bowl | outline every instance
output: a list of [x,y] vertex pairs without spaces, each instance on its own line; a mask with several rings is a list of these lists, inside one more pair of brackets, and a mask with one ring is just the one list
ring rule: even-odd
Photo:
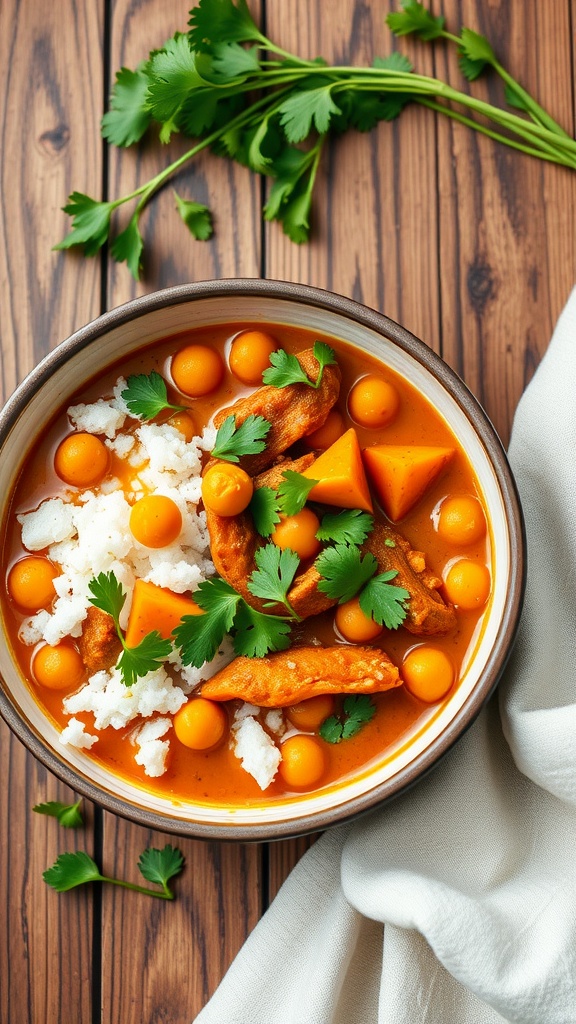
[[42,710],[23,679],[6,642],[0,652],[0,713],[24,745],[52,772],[83,796],[141,825],[184,836],[233,840],[269,840],[315,831],[364,813],[404,792],[430,770],[471,724],[496,686],[512,646],[521,610],[525,569],[522,515],[514,482],[502,445],[482,408],[456,374],[422,342],[392,320],[349,299],[311,287],[273,281],[223,280],[175,287],[132,300],[80,329],[51,352],[20,385],[0,414],[0,514],[4,522],[9,496],[21,471],[24,455],[68,397],[99,373],[144,346],[187,329],[244,320],[262,326],[272,323],[303,327],[340,339],[377,357],[410,382],[429,399],[461,443],[473,467],[489,514],[494,587],[481,636],[458,688],[428,716],[424,725],[383,759],[337,786],[278,804],[231,808],[175,801],[151,793],[108,770],[78,749],[61,746],[57,727]]

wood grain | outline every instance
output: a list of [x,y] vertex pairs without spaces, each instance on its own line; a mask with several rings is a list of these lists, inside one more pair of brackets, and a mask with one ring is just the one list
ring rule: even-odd
[[[86,190],[98,195],[101,184],[101,148],[94,131],[85,128],[98,122],[102,89],[102,4],[78,4],[65,0],[40,12],[34,0],[5,0],[0,7],[0,59],[4,74],[1,101],[0,191],[0,264],[1,384],[4,398],[47,351],[100,311],[100,264],[50,252],[68,228],[60,209],[72,188],[83,182]],[[0,881],[1,932],[0,943],[0,1020],[16,1024],[42,1024],[46,1021],[90,1021],[91,1013],[92,893],[78,892],[64,900],[46,886],[41,875],[61,851],[78,844],[91,850],[91,810],[88,831],[81,837],[61,829],[53,819],[31,814],[32,805],[52,799],[71,800],[74,796],[30,756],[2,723],[0,727],[0,776],[2,780]]]

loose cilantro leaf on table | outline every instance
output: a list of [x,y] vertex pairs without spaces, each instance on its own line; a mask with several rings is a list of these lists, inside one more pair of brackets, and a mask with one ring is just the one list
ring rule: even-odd
[[166,381],[158,372],[153,371],[149,374],[130,375],[127,380],[127,386],[121,393],[121,397],[133,416],[146,420],[154,418],[166,409],[181,411],[187,407],[170,404],[168,400]]
[[208,207],[202,204],[189,200],[184,200],[174,191],[178,212],[191,233],[197,240],[206,240],[212,236],[213,232],[212,216]]
[[341,740],[350,738],[358,733],[362,727],[372,719],[376,711],[376,706],[369,695],[351,695],[344,698],[341,715],[332,715],[323,722],[319,730],[319,735],[327,742],[333,744],[339,743]]
[[255,596],[265,601],[265,606],[271,607],[277,604],[285,604],[290,614],[293,614],[287,598],[288,591],[293,581],[300,562],[298,555],[290,549],[282,549],[274,544],[268,544],[256,550],[255,559],[257,569],[252,572],[247,584],[248,590]]
[[138,217],[136,213],[130,220],[124,230],[116,236],[111,246],[111,256],[117,263],[126,262],[134,278],[138,280],[141,267],[141,260],[144,243],[138,224]]
[[340,604],[352,599],[363,586],[377,572],[378,564],[376,558],[370,552],[363,556],[358,547],[340,543],[324,549],[316,559],[315,566],[319,574],[323,577],[318,584],[318,589],[332,599],[337,599]]
[[282,474],[283,479],[278,488],[278,506],[281,513],[286,516],[294,516],[303,509],[309,494],[318,481],[307,477],[293,470],[287,470]]
[[280,521],[280,515],[278,514],[277,499],[276,493],[274,489],[269,487],[260,487],[255,489],[249,505],[248,509],[252,516],[255,528],[262,537],[269,537],[273,532],[275,527]]
[[110,108],[103,116],[101,122],[101,131],[104,138],[110,143],[119,147],[127,147],[140,140],[151,123],[151,116],[146,103],[149,80],[146,71],[148,63],[144,62],[133,71],[123,66],[117,73],[110,100]]
[[216,441],[211,453],[215,457],[238,464],[240,457],[261,453],[266,447],[265,439],[271,427],[270,422],[261,416],[252,414],[237,428],[234,415],[228,416],[217,430]]
[[399,37],[410,34],[415,33],[423,40],[430,41],[442,35],[445,21],[443,16],[434,16],[417,0],[401,0],[403,11],[389,13],[386,18],[386,23],[393,33]]
[[396,629],[404,622],[407,613],[406,604],[410,597],[409,592],[404,588],[393,585],[389,582],[398,575],[397,570],[391,570],[376,576],[369,580],[360,593],[359,602],[361,610],[379,624],[389,629]]
[[77,828],[83,825],[83,820],[82,813],[80,809],[81,799],[71,805],[57,801],[50,801],[36,805],[31,809],[37,813],[57,818],[59,824],[67,828]]
[[366,512],[358,509],[346,509],[336,513],[326,513],[322,518],[320,527],[316,534],[318,540],[340,544],[361,545],[373,529],[374,521],[373,516]]
[[138,866],[145,878],[162,886],[161,891],[154,890],[122,880],[104,876],[100,871],[95,861],[84,851],[60,854],[54,864],[42,874],[46,883],[58,892],[64,892],[84,884],[94,882],[108,882],[147,895],[168,900],[174,900],[174,894],[167,884],[170,879],[182,871],[184,864],[184,858],[178,849],[166,845],[164,850],[146,849],[141,855]]
[[148,633],[136,647],[128,647],[118,620],[126,599],[126,594],[113,572],[100,574],[91,580],[88,586],[90,603],[111,616],[123,649],[116,666],[121,674],[123,683],[130,688],[140,678],[157,669],[173,649],[170,639],[163,639],[157,630]]
[[333,349],[325,343],[316,341],[313,347],[313,353],[319,364],[319,371],[315,381],[311,380],[306,374],[296,356],[280,349],[270,355],[271,366],[264,371],[262,379],[264,383],[281,388],[293,384],[301,383],[317,389],[321,384],[324,366],[336,364],[337,360]]
[[68,235],[53,247],[56,250],[63,250],[78,245],[83,246],[85,256],[94,256],[108,239],[111,215],[115,203],[96,200],[80,192],[72,192],[67,203],[62,210],[72,218],[72,229]]

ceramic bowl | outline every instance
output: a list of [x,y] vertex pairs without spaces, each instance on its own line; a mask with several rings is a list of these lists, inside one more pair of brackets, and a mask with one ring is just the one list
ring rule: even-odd
[[78,750],[58,744],[58,731],[43,713],[20,674],[6,642],[0,650],[0,712],[17,736],[42,763],[80,794],[144,826],[176,834],[196,837],[263,841],[317,830],[365,812],[406,790],[431,769],[473,721],[495,687],[511,649],[521,610],[525,560],[521,511],[514,482],[502,445],[481,407],[454,372],[422,342],[390,319],[349,299],[307,286],[260,280],[228,280],[175,287],[134,300],[96,319],[60,344],[25,378],[0,415],[0,488],[2,517],[26,452],[64,402],[88,380],[138,348],[182,330],[235,321],[247,321],[263,325],[269,322],[305,327],[343,340],[380,358],[422,391],[441,413],[465,449],[477,475],[491,521],[493,554],[493,595],[480,642],[459,686],[427,719],[424,725],[372,768],[336,788],[277,805],[233,810],[172,802],[122,780]]

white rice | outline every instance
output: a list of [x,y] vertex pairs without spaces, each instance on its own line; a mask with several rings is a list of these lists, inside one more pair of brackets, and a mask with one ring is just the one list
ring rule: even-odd
[[[107,447],[133,470],[125,493],[117,477],[108,478],[97,488],[79,494],[73,490],[43,501],[37,509],[19,515],[23,546],[30,551],[44,551],[61,572],[54,582],[56,598],[50,611],[43,609],[23,621],[19,635],[24,644],[33,645],[43,641],[53,646],[66,637],[79,638],[89,607],[88,584],[101,573],[113,572],[127,594],[119,623],[126,629],[135,579],[139,578],[180,594],[193,591],[216,570],[211,562],[206,517],[197,507],[201,496],[202,454],[214,448],[216,429],[210,426],[188,443],[180,431],[167,424],[142,423],[134,429],[121,432],[129,413],[120,395],[127,382],[121,377],[113,390],[113,397],[70,407],[67,415],[75,428],[104,436]],[[172,718],[152,716],[173,716],[186,701],[189,693],[235,657],[230,639],[226,637],[213,661],[198,669],[183,665],[178,652],[173,650],[163,666],[126,688],[118,669],[97,672],[76,692],[63,700],[65,714],[91,713],[96,732],[109,728],[119,730],[138,720],[151,719],[130,736],[137,749],[135,760],[149,777],[158,777],[165,772],[170,743],[162,738],[172,725]],[[237,712],[230,742],[243,767],[265,790],[275,776],[282,755],[268,732],[282,735],[284,724],[282,712],[269,712],[266,717],[267,732],[256,718],[261,709],[245,703]],[[137,542],[128,528],[132,503],[145,492],[170,497],[182,512],[182,531],[174,543],[161,549],[150,549]],[[61,742],[89,750],[99,737],[88,733],[80,720],[72,716],[61,735]]]

